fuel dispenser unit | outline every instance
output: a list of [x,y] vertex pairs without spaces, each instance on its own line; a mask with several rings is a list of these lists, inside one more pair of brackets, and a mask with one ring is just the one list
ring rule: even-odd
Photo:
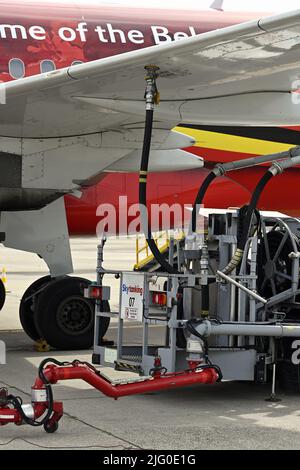
[[[299,286],[300,220],[282,216],[261,215],[257,209],[260,196],[270,180],[289,168],[300,164],[300,146],[285,152],[217,165],[201,185],[193,208],[191,226],[183,243],[177,243],[177,256],[174,264],[173,248],[176,242],[171,240],[169,262],[162,256],[153,239],[146,214],[142,211],[142,222],[149,247],[161,267],[159,273],[108,271],[103,268],[105,239],[98,247],[97,281],[87,289],[86,296],[95,300],[95,339],[93,355],[93,365],[76,360],[70,363],[60,362],[55,359],[46,359],[40,364],[38,376],[32,389],[32,403],[27,405],[4,389],[0,389],[0,426],[10,423],[43,426],[48,433],[55,432],[63,413],[62,403],[53,400],[52,385],[64,380],[77,379],[85,381],[106,395],[116,399],[124,396],[198,384],[213,384],[223,379],[267,382],[273,369],[272,398],[275,399],[276,363],[283,370],[291,367],[291,344],[294,338],[300,338],[300,290]],[[197,221],[200,205],[213,180],[229,171],[250,167],[258,164],[270,165],[254,191],[249,205],[241,209],[213,212],[205,219],[206,231],[197,231]],[[145,208],[149,157],[154,107],[160,102],[156,82],[160,70],[154,66],[146,66],[146,117],[145,134],[140,173],[140,202]],[[104,285],[106,274],[114,274],[120,283],[120,302],[118,312],[103,312],[100,307],[110,298],[110,288]],[[101,320],[108,316],[118,319],[118,333],[116,346],[102,346],[99,333]],[[124,340],[124,323],[131,320],[139,321],[143,334],[140,344],[128,345]],[[149,336],[151,324],[165,326],[166,333],[163,344],[152,345]],[[112,379],[105,366],[112,367],[121,373]],[[164,286],[162,290],[157,289],[158,283]]]

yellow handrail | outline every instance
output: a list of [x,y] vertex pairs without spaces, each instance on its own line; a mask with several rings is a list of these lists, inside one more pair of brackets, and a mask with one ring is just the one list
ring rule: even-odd
[[[140,237],[138,234],[136,237],[136,263],[133,269],[137,270],[140,269],[154,259],[154,257],[150,251],[148,244],[144,236]],[[170,242],[167,231],[163,231],[165,232],[156,233],[153,238],[160,251],[163,253],[169,248]],[[143,257],[140,255],[145,252],[147,254]],[[165,243],[160,243],[165,240]]]
[[[145,266],[154,259],[152,252],[150,252],[148,244],[144,236],[136,235],[136,263],[133,270],[139,270]],[[161,253],[163,253],[167,251],[170,245],[170,239],[168,231],[161,232],[155,233],[153,238]],[[185,236],[183,232],[178,236],[180,237],[176,236],[177,240],[182,240]],[[145,252],[145,257],[140,256]]]

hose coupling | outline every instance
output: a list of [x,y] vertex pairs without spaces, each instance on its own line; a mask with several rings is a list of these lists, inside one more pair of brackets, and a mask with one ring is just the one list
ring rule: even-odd
[[283,173],[284,172],[284,168],[283,167],[280,163],[281,162],[274,162],[270,168],[269,171],[274,175],[272,176],[276,176]]
[[159,75],[159,69],[160,68],[155,65],[148,65],[144,67],[147,73],[147,74],[145,78],[146,82],[145,98],[146,102],[146,109],[147,111],[151,111],[154,109],[154,105],[158,105],[160,101],[160,96],[157,87],[156,81]]
[[219,163],[220,164],[218,164],[214,167],[213,172],[217,177],[220,177],[225,175],[226,171],[223,165]]

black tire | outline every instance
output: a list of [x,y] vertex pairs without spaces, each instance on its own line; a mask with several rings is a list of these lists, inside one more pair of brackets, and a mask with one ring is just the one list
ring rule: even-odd
[[[93,345],[94,327],[94,302],[84,298],[83,293],[84,289],[90,284],[90,281],[80,278],[69,277],[69,278],[60,279],[48,285],[38,298],[34,319],[36,328],[41,338],[45,339],[51,347],[61,350],[73,350],[88,349]],[[105,334],[105,328],[106,324],[104,322],[103,327],[103,334]]]
[[0,312],[3,308],[6,300],[6,290],[4,284],[2,280],[0,280]]
[[40,289],[44,286],[51,282],[51,276],[46,276],[39,279],[29,286],[22,297],[19,309],[19,318],[24,331],[33,341],[37,341],[40,337],[35,325],[34,316],[34,303],[36,306],[37,297],[34,299],[33,295]]
[[51,424],[44,424],[44,428],[45,432],[50,434],[54,433],[58,430],[59,426],[58,422],[55,422]]

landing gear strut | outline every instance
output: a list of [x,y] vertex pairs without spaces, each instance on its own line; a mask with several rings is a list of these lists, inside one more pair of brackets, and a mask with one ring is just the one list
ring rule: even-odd
[[[84,290],[91,282],[83,278],[69,277],[65,277],[57,279],[52,279],[48,276],[38,280],[29,287],[25,293],[21,302],[20,309],[20,320],[25,331],[31,339],[35,341],[39,339],[44,339],[51,347],[62,350],[71,350],[88,349],[93,345],[94,333],[94,302],[83,297]],[[105,334],[109,325],[110,318],[103,318],[100,331],[101,339]],[[103,311],[109,311],[109,306],[108,302],[103,302]]]

